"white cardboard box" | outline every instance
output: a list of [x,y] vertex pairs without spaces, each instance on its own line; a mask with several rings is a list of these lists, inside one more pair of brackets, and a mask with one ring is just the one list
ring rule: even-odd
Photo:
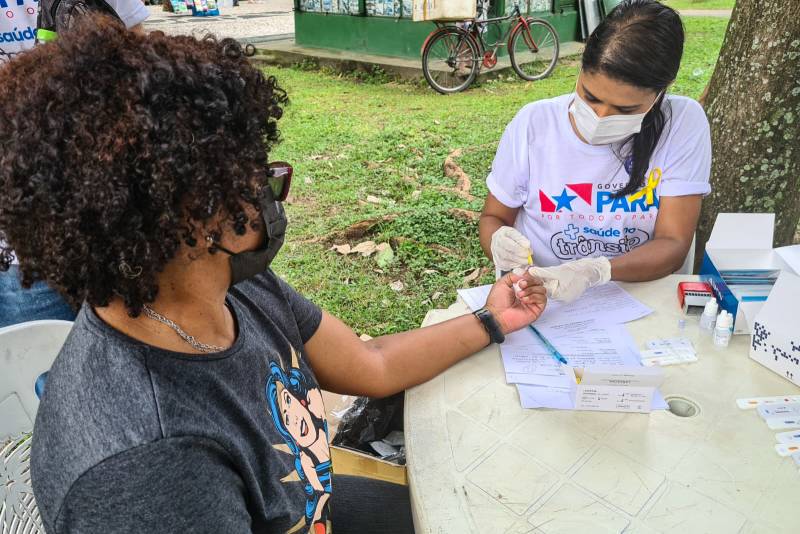
[[751,342],[750,357],[800,387],[800,314],[796,308],[800,300],[800,276],[784,271],[779,276],[769,297],[755,317],[753,327],[753,334]]
[[592,366],[585,368],[570,368],[572,374],[571,387],[574,400],[574,410],[630,412],[648,413],[652,410],[653,397],[664,378],[663,371],[657,367]]
[[700,272],[701,279],[709,283],[722,309],[729,311],[734,317],[734,334],[752,334],[755,318],[768,299],[768,289],[763,296],[750,299],[741,299],[731,291],[720,273],[721,271],[744,270],[771,270],[786,271],[793,274],[800,274],[800,246],[785,247],[772,249],[775,215],[771,213],[765,214],[719,213],[707,244]]

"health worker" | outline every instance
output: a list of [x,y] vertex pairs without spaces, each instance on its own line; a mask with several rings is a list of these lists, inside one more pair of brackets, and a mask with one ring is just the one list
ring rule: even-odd
[[684,27],[676,11],[654,0],[623,0],[588,38],[574,93],[526,104],[507,126],[499,144],[487,181],[488,193],[479,224],[481,246],[500,272],[533,263],[532,273],[541,278],[553,298],[568,301],[578,298],[587,288],[611,281],[650,281],[677,271],[684,262],[692,243],[704,195],[710,192],[711,141],[708,121],[698,101],[666,93],[678,74],[684,43]]

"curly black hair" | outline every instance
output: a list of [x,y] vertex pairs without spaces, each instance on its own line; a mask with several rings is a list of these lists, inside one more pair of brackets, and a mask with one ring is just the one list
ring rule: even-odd
[[23,286],[28,287],[36,280],[44,280],[76,306],[85,301],[94,306],[106,306],[114,296],[122,298],[131,316],[138,316],[144,303],[153,302],[158,292],[157,277],[183,244],[196,247],[195,230],[220,213],[239,235],[258,222],[248,218],[243,205],[258,207],[251,180],[264,171],[269,150],[280,140],[276,122],[289,99],[274,77],[267,77],[249,63],[235,40],[129,32],[110,17],[91,16],[60,39],[25,52],[0,69],[0,238],[9,244],[0,248],[0,271],[9,269],[13,249],[19,260]]

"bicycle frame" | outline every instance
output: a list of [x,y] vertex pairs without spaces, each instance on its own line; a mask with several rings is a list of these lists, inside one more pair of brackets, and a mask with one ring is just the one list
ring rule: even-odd
[[[547,77],[552,71],[558,58],[559,47],[557,30],[548,21],[520,13],[519,3],[515,3],[509,15],[482,19],[482,9],[478,8],[478,17],[467,19],[444,21],[432,21],[436,28],[425,38],[421,50],[423,73],[429,85],[439,93],[450,94],[464,90],[473,82],[482,69],[492,69],[498,65],[498,49],[507,46],[508,62],[517,75],[524,80],[534,81]],[[548,50],[551,36],[553,44],[553,54]],[[539,58],[540,51],[547,55]]]
[[[473,62],[482,62],[487,49],[490,49],[493,56],[496,56],[497,50],[503,46],[511,47],[510,37],[519,25],[523,25],[528,29],[528,23],[525,17],[522,16],[518,5],[515,5],[513,12],[509,15],[500,17],[489,18],[481,20],[475,19],[469,19],[455,23],[458,24],[469,24],[469,28],[461,28],[464,32],[465,37],[472,39],[480,52],[480,58],[474,58]],[[501,38],[490,47],[488,47],[481,30],[491,23],[500,22],[513,19],[517,19],[517,24],[510,24]],[[421,50],[424,50],[429,40],[437,31],[452,26],[452,22],[443,22],[433,21],[438,28],[428,36],[423,43]],[[528,31],[522,35],[526,43],[534,53],[538,51],[538,47]]]

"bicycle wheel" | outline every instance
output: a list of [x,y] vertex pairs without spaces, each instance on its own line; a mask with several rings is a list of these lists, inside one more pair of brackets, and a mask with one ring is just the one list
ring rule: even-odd
[[526,18],[527,25],[519,24],[514,30],[509,39],[509,58],[512,66],[518,75],[525,80],[534,81],[547,77],[552,71],[557,63],[559,51],[559,44],[557,31],[545,20]]
[[455,27],[447,27],[434,33],[424,47],[422,55],[422,66],[425,79],[433,89],[440,93],[445,94],[460,92],[466,88],[474,81],[479,69],[479,53],[473,38],[465,31]]

